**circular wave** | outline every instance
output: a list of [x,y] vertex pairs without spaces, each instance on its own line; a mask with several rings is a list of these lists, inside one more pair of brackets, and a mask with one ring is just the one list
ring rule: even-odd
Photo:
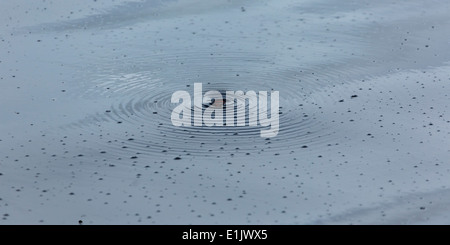
[[[109,132],[109,139],[103,138],[100,144],[110,148],[114,151],[132,150],[145,154],[190,155],[201,156],[228,156],[258,154],[264,153],[277,154],[301,150],[315,145],[327,143],[333,139],[334,132],[327,122],[322,121],[316,117],[321,105],[330,104],[330,97],[318,93],[327,87],[331,77],[335,78],[341,76],[334,70],[321,74],[273,64],[265,58],[245,53],[221,55],[184,53],[166,57],[151,57],[164,66],[150,68],[134,60],[134,71],[103,75],[93,82],[94,86],[85,92],[84,96],[95,98],[103,98],[113,101],[109,108],[105,108],[105,112],[98,113],[71,125],[89,131],[94,129],[89,125],[96,125]],[[259,136],[263,127],[217,127],[176,127],[171,124],[171,114],[176,104],[171,103],[171,96],[175,91],[184,90],[188,92],[193,100],[193,88],[195,82],[202,82],[204,92],[212,90],[223,91],[279,91],[280,96],[279,123],[280,130],[276,137],[266,138]],[[121,125],[115,127],[111,124]],[[130,139],[130,134],[135,136]]]

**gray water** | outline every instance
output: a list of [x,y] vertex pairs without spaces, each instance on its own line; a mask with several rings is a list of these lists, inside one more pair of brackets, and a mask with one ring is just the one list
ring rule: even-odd
[[[20,0],[0,2],[0,218],[0,224],[77,224],[80,219],[86,224],[444,224],[450,223],[450,120],[449,116],[450,50],[450,1],[363,1],[313,0],[211,1],[190,0],[178,1],[113,1],[32,2]],[[280,91],[280,132],[271,139],[260,137],[260,127],[174,127],[169,116],[176,104],[171,103],[172,92],[185,90],[192,94],[195,82],[203,83],[204,90]]]

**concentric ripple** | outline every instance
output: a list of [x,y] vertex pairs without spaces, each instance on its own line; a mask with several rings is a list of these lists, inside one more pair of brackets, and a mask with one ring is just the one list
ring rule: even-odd
[[[182,53],[164,58],[165,68],[148,68],[139,63],[133,67],[141,67],[142,70],[132,73],[116,73],[102,76],[92,82],[91,88],[83,95],[88,98],[106,98],[112,101],[111,106],[104,111],[88,117],[69,127],[81,127],[88,131],[93,130],[91,126],[110,127],[109,134],[112,138],[100,143],[119,151],[132,149],[143,154],[158,154],[220,156],[259,154],[263,153],[278,154],[288,151],[303,150],[309,146],[328,142],[333,135],[333,131],[315,117],[317,105],[331,98],[316,97],[321,95],[315,90],[317,86],[307,86],[317,81],[317,75],[312,76],[304,75],[302,71],[295,71],[295,68],[276,65],[261,57],[247,53],[229,53],[225,56],[193,53]],[[280,91],[279,134],[273,138],[261,138],[260,131],[265,128],[259,126],[255,127],[244,126],[240,127],[176,127],[171,124],[171,114],[176,104],[171,103],[171,97],[174,92],[180,90],[188,91],[193,101],[194,92],[194,82],[201,82],[203,86],[203,94],[209,90],[226,91]],[[180,60],[190,60],[186,66],[180,65]],[[180,71],[174,75],[168,72],[174,69]],[[130,135],[134,135],[133,140],[127,140]],[[145,57],[143,60],[155,58]],[[126,132],[120,132],[126,127]],[[161,61],[161,57],[156,58]]]

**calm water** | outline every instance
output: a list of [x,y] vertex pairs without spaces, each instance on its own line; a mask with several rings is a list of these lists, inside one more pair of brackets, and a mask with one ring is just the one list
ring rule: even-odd
[[[122,1],[108,2],[80,0],[69,3],[41,2],[31,3],[21,0],[0,3],[0,208],[1,224],[77,224],[80,219],[86,224],[392,224],[450,223],[450,117],[449,113],[450,71],[450,4],[445,1],[344,1],[333,0],[309,1],[280,0],[248,1]],[[280,130],[278,136],[268,139],[260,136],[261,127],[174,127],[170,117],[175,104],[171,103],[172,92],[186,89],[192,96],[194,83],[203,83],[203,90],[280,91]]]

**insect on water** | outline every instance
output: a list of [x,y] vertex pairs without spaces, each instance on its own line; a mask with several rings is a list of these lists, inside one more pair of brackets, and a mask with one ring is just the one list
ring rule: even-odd
[[277,135],[279,131],[279,91],[270,91],[270,103],[268,103],[268,91],[262,91],[257,92],[253,91],[226,91],[225,93],[214,90],[203,93],[201,83],[194,83],[194,89],[193,108],[190,94],[186,91],[177,91],[172,94],[171,103],[181,103],[172,110],[171,118],[173,126],[199,126],[197,127],[205,126],[209,127],[214,126],[225,126],[230,127],[237,126],[242,127],[247,126],[251,127],[258,126],[258,120],[261,127],[271,127],[265,130],[261,130],[261,137],[273,137]]

